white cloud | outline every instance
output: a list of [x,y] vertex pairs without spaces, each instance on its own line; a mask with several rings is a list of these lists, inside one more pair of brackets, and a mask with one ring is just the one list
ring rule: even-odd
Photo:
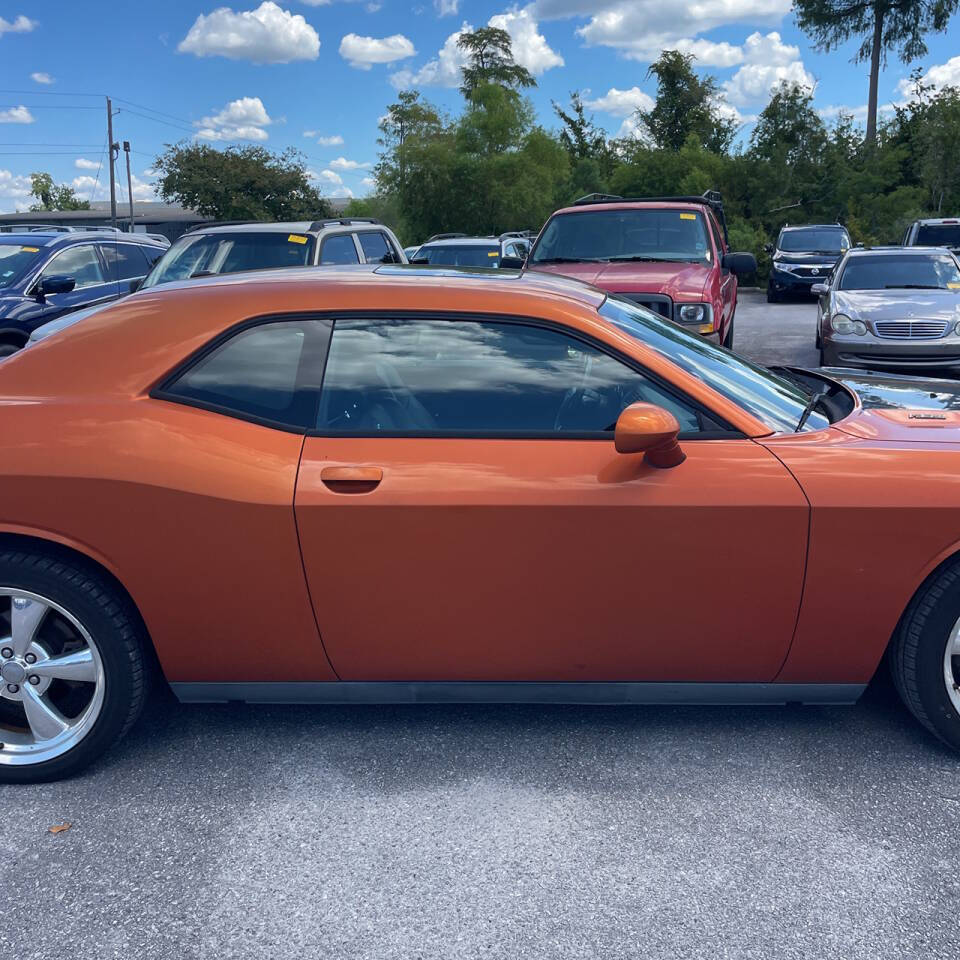
[[[941,89],[946,86],[960,87],[960,56],[955,56],[943,64],[933,66],[923,75],[922,80],[924,84],[931,85],[937,90]],[[912,99],[914,94],[912,81],[907,77],[900,80],[898,84],[899,91],[905,99]]]
[[[539,31],[532,4],[522,9],[515,8],[505,13],[492,16],[488,22],[492,26],[505,30],[510,34],[514,56],[517,62],[536,75],[540,75],[547,70],[564,64],[564,59],[548,45],[545,38]],[[474,30],[472,25],[464,21],[459,30],[449,35],[437,55],[415,71],[403,70],[393,73],[390,78],[392,85],[398,89],[426,86],[455,87],[460,86],[462,69],[468,62],[467,56],[457,45],[461,34]]]
[[26,175],[15,174],[8,169],[0,169],[0,208],[5,212],[24,208],[28,204],[20,203],[30,197],[31,185],[30,177]]
[[99,170],[101,167],[101,163],[81,157],[75,160],[75,167],[84,170]]
[[271,63],[285,63],[296,60],[312,60],[318,57],[320,42],[317,32],[302,16],[284,10],[271,0],[265,0],[256,10],[235,12],[228,7],[221,7],[206,15],[199,15],[187,35],[179,45],[177,50],[201,56],[222,56],[230,59],[247,60],[260,64]]
[[346,171],[362,169],[370,169],[371,163],[361,163],[341,156],[329,162],[329,168],[337,170]]
[[744,54],[741,48],[726,42],[715,42],[704,39],[683,39],[678,41],[675,48],[685,54],[693,55],[696,59],[696,66],[706,66],[729,67],[742,63],[744,59]]
[[306,130],[303,134],[304,137],[311,138],[315,138],[318,145],[325,146],[334,146],[341,145],[345,142],[343,138],[340,134],[326,136],[321,134],[315,130]]
[[633,114],[637,109],[650,110],[654,105],[654,98],[635,85],[633,88],[622,90],[613,87],[602,97],[584,100],[585,105],[592,109],[623,117]]
[[813,90],[815,79],[808,73],[800,59],[799,47],[782,43],[780,34],[774,31],[765,35],[755,32],[748,37],[743,45],[744,63],[731,79],[724,82],[723,89],[728,100],[736,106],[765,100],[773,88],[783,81]]
[[259,97],[243,97],[229,103],[225,108],[215,115],[204,117],[196,124],[199,128],[195,135],[196,139],[215,141],[230,141],[239,140],[264,141],[268,139],[268,134],[264,127],[270,125],[272,121]]
[[367,13],[376,13],[382,8],[382,4],[378,2],[367,2],[364,8]]
[[361,183],[364,187],[370,188],[375,187],[377,183],[376,179],[370,176],[365,176],[367,177],[362,178]]
[[33,123],[35,119],[26,106],[21,105],[8,108],[10,109],[0,110],[0,123],[5,123],[28,124]]
[[473,27],[465,21],[459,30],[449,36],[435,58],[428,61],[417,71],[404,70],[393,73],[390,78],[392,84],[398,89],[404,89],[415,86],[427,86],[458,87],[461,81],[461,71],[468,61],[465,53],[456,45],[461,34],[472,31]]
[[30,32],[38,26],[38,21],[30,20],[27,16],[20,14],[11,22],[6,20],[0,16],[0,37],[5,33],[23,33]]
[[329,195],[333,197],[353,197],[354,195],[352,190],[344,185],[342,177],[334,171],[329,169],[325,169],[318,172],[312,170],[308,171],[308,176],[312,179],[317,181],[330,190]]
[[512,41],[512,51],[516,62],[537,76],[552,68],[564,65],[564,59],[549,46],[544,36],[538,32],[538,24],[529,7],[522,9],[516,9],[491,17],[489,21],[489,26],[505,30],[509,33]]
[[388,63],[414,56],[416,51],[412,42],[400,33],[382,38],[367,37],[349,33],[342,38],[339,49],[340,55],[354,68],[369,70],[373,64]]
[[313,174],[315,179],[319,180],[332,185],[338,186],[343,184],[343,180],[341,176],[334,171],[329,169],[325,169]]
[[[109,199],[109,181],[108,176],[102,176],[98,178],[88,175],[79,175],[72,180],[70,185],[77,193],[79,197],[91,201]],[[132,193],[135,201],[156,199],[154,184],[140,180],[135,174],[131,173]],[[118,176],[116,181],[117,197],[118,203],[122,205],[128,202],[126,176]],[[117,213],[122,216],[124,211],[122,207]]]
[[35,83],[43,85],[49,85],[55,82],[54,78],[49,74],[45,72],[33,72],[30,76]]
[[459,0],[434,0],[434,6],[439,17],[443,17],[449,15],[456,15],[459,11]]

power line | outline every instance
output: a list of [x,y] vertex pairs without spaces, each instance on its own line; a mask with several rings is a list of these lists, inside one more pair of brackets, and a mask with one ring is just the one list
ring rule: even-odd
[[122,108],[116,113],[124,112],[128,114],[136,116],[186,132],[193,133],[194,127],[187,127],[154,117],[149,116],[127,108]]
[[146,110],[150,113],[155,113],[166,118],[180,122],[188,126],[192,126],[192,121],[173,115],[121,98],[114,97],[113,100],[119,103],[124,103],[142,110]]
[[0,109],[9,108],[13,109],[22,107],[34,110],[44,109],[51,110],[98,110],[103,109],[99,106],[87,105],[73,105],[69,104],[57,105],[12,103],[14,104],[0,104]]
[[3,142],[0,146],[6,147],[10,146],[25,147],[62,147],[93,148],[101,146],[99,143],[43,143],[21,142]]
[[5,94],[32,95],[59,96],[103,97],[103,94],[53,91],[11,89],[0,89],[0,93]]

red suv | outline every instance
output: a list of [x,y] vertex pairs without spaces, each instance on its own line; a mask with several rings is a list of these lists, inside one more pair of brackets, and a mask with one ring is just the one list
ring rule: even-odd
[[556,211],[545,225],[527,259],[526,269],[558,273],[580,279],[648,308],[727,347],[732,347],[737,296],[737,277],[755,272],[757,263],[751,253],[730,253],[721,196],[713,190],[700,197],[631,198],[594,194],[576,201],[572,206]]

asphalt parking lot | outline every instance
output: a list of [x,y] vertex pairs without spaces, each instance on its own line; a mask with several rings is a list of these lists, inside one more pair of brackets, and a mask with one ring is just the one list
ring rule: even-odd
[[[131,735],[101,763],[74,780],[41,786],[0,788],[0,955],[19,958],[423,958],[845,958],[955,957],[960,933],[960,759],[932,740],[902,709],[884,674],[853,708],[304,707],[180,706],[161,691]],[[747,293],[738,310],[736,347],[760,361],[815,364],[812,303],[767,305],[758,293]]]

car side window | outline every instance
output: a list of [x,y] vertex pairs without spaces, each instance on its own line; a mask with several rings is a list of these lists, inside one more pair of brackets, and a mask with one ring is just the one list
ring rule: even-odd
[[100,249],[106,263],[108,279],[113,282],[138,278],[145,276],[149,269],[147,261],[139,246],[132,244],[117,243],[111,244],[100,244]]
[[100,262],[93,244],[82,244],[70,247],[55,256],[42,271],[41,278],[56,276],[72,276],[76,281],[75,290],[106,283]]
[[355,264],[360,263],[352,233],[331,235],[323,240],[320,259],[320,264]]
[[366,231],[357,234],[366,262],[371,263],[383,262],[383,258],[388,254],[392,253],[390,246],[385,235],[379,231]]
[[172,381],[156,392],[163,399],[181,401],[250,419],[267,421],[272,425],[281,425],[302,430],[313,425],[316,417],[316,382],[311,389],[309,382],[311,372],[322,366],[310,349],[323,350],[330,328],[325,322],[314,320],[268,322],[244,329],[202,356]]
[[322,388],[317,429],[321,434],[476,435],[515,435],[612,434],[621,411],[638,400],[654,403],[673,411],[686,433],[718,429],[704,414],[631,367],[590,344],[552,329],[517,323],[431,319],[348,319],[335,322]]
[[712,214],[708,214],[707,218],[713,238],[714,244],[718,254],[718,259],[722,260],[724,251],[724,247],[722,237],[717,224]]

